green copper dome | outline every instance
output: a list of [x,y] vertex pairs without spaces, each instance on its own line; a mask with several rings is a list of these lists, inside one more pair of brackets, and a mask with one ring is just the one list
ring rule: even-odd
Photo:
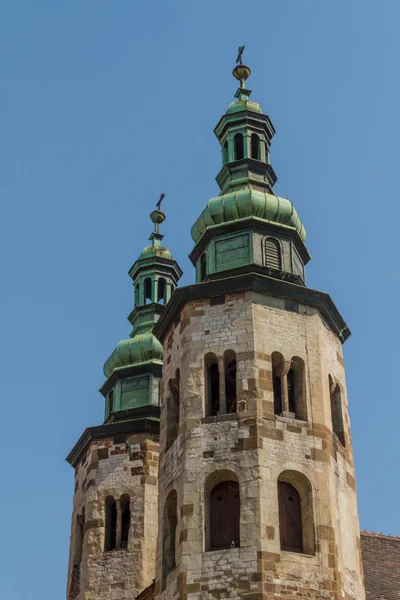
[[257,190],[249,186],[241,190],[222,195],[211,199],[193,226],[191,232],[193,240],[197,243],[208,227],[252,217],[262,219],[269,222],[296,229],[302,241],[305,241],[306,233],[303,225],[291,201],[285,198],[277,197],[276,195]]
[[114,369],[146,362],[151,361],[162,361],[162,345],[150,331],[145,333],[137,335],[130,339],[120,341],[115,349],[104,365],[103,371],[106,378],[110,377]]

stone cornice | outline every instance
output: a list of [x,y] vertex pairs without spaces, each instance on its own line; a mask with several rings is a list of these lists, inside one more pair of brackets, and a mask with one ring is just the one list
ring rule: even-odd
[[147,406],[120,412],[118,415],[112,415],[116,420],[110,423],[111,419],[105,424],[86,428],[84,432],[65,460],[75,468],[82,457],[93,440],[104,438],[120,434],[150,433],[159,435],[159,424],[160,408],[157,406]]
[[255,265],[230,271],[231,276],[179,288],[175,292],[153,330],[154,334],[162,343],[171,325],[179,318],[180,312],[187,302],[207,299],[214,296],[239,293],[251,290],[263,294],[286,299],[315,308],[319,311],[329,327],[338,337],[342,344],[352,334],[329,294],[281,280],[266,276],[263,272],[263,268]]

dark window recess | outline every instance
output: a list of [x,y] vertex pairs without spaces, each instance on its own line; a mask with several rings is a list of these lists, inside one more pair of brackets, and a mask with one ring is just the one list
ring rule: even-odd
[[234,136],[234,144],[235,160],[240,160],[244,158],[244,152],[243,135],[239,133]]
[[116,503],[114,498],[110,496],[106,498],[105,515],[105,540],[104,551],[110,551],[116,548],[116,526],[117,516]]
[[210,416],[216,416],[220,409],[219,384],[219,372],[218,365],[215,361],[214,363],[210,364],[208,368],[208,386]]
[[108,400],[108,416],[113,412],[114,408],[114,392],[113,390],[109,393]]
[[230,481],[226,481],[215,486],[210,495],[210,549],[213,550],[236,547],[240,546],[240,503],[239,486],[237,482]]
[[293,369],[290,369],[287,375],[288,398],[289,404],[289,412],[294,413],[296,413],[296,409],[295,386],[295,377],[296,377],[295,373]]
[[130,503],[130,499],[129,495],[125,494],[121,497],[121,548],[126,549],[128,548],[128,544],[130,527],[131,518]]
[[150,278],[146,278],[144,282],[144,296],[145,304],[151,303],[152,301],[152,282]]
[[229,360],[225,362],[225,381],[226,403],[226,407],[227,413],[232,413],[236,412],[237,400],[237,388],[236,381],[237,371],[236,358],[226,357]]
[[252,134],[251,137],[251,158],[258,160],[259,160],[259,154],[260,142],[259,138],[257,134]]
[[303,552],[302,529],[301,504],[300,497],[296,489],[288,483],[280,481],[278,484],[279,508],[280,538],[281,549],[285,551],[298,552]]
[[273,384],[274,406],[274,413],[279,416],[282,412],[282,400],[281,377],[274,374],[273,379]]
[[203,281],[205,280],[207,273],[207,260],[206,253],[204,253],[201,255],[200,262],[200,280]]
[[341,396],[340,388],[338,384],[334,385],[332,382],[331,377],[329,377],[331,410],[332,426],[333,431],[337,436],[342,445],[345,446],[345,438],[343,418],[343,414]]
[[167,576],[175,567],[176,558],[175,557],[176,535],[177,519],[177,495],[175,490],[172,490],[169,494],[165,503],[164,510],[163,537],[162,546],[163,546],[162,569],[162,590],[165,589]]
[[166,429],[167,433],[166,442],[166,451],[170,447],[178,435],[179,427],[180,401],[180,369],[176,370],[175,378],[171,378],[168,383],[170,392],[167,398],[167,418]]
[[68,600],[77,600],[80,594],[80,566],[74,564],[72,569],[70,583],[68,596]]
[[158,280],[158,300],[157,298],[158,303],[165,304],[166,300],[165,301],[166,291],[166,281],[163,277]]
[[215,296],[210,298],[210,305],[212,306],[225,304],[226,300],[226,299],[225,295],[221,295],[219,296]]
[[265,259],[267,267],[274,268],[272,269],[282,270],[282,262],[280,244],[276,239],[272,238],[268,238],[265,242]]

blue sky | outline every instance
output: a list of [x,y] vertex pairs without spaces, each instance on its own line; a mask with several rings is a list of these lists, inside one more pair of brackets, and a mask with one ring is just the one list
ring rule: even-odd
[[0,597],[10,600],[52,600],[64,597],[73,488],[73,469],[63,460],[86,426],[102,422],[104,404],[97,390],[103,382],[102,366],[115,344],[131,332],[127,318],[134,301],[127,271],[146,243],[152,228],[148,216],[161,191],[166,192],[164,238],[184,271],[183,284],[192,282],[195,274],[187,256],[191,249],[190,228],[210,197],[219,192],[214,178],[220,167],[220,149],[212,130],[231,101],[237,86],[231,75],[238,44],[246,44],[245,57],[253,72],[249,86],[276,128],[271,161],[279,179],[274,191],[293,200],[308,232],[307,244],[313,258],[308,267],[308,286],[330,292],[353,332],[344,348],[356,465],[361,528],[400,535],[398,503],[400,488],[397,463],[399,410],[399,270],[398,266],[400,87],[398,73],[400,4],[395,0],[338,0],[329,3],[321,0],[183,1],[88,0],[71,2],[3,0],[0,10],[1,95],[0,180],[2,211],[0,243],[2,284],[0,364],[2,372],[1,499],[2,528]]

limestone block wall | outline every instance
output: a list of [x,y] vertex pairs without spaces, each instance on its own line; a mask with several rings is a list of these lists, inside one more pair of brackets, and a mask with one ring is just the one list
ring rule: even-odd
[[[181,312],[180,321],[172,325],[164,342],[163,392],[160,439],[159,512],[155,594],[158,599],[246,598],[252,600],[266,596],[309,598],[364,598],[354,471],[341,345],[315,310],[252,292],[225,297],[225,302],[189,302]],[[241,508],[240,521],[240,547],[214,551],[208,551],[208,498],[213,485],[225,479],[235,479],[239,484]],[[274,414],[271,354],[279,351],[287,361],[297,356],[304,361],[307,421]],[[204,365],[205,355],[211,351],[219,358],[227,350],[234,350],[237,362],[237,413],[205,417],[205,388]],[[303,554],[282,551],[280,545],[278,497],[278,481],[280,477],[298,487],[308,507],[304,517],[307,536]],[[177,495],[176,561],[174,569],[162,580],[164,504],[173,488]],[[178,368],[180,373],[180,400],[179,435],[166,451],[166,421],[169,390],[165,383],[175,375]],[[330,409],[329,374],[337,383],[342,391],[346,443],[344,448],[333,431]]]
[[[157,512],[158,492],[157,484],[159,447],[158,437],[147,434],[134,434],[123,439],[109,438],[94,441],[76,469],[67,593],[67,599],[88,600],[133,600],[154,578],[155,552],[158,527],[158,516]],[[108,496],[119,498],[124,494],[129,494],[131,515],[129,536],[127,548],[109,551],[104,551],[105,535],[105,501]],[[80,535],[77,516],[84,514],[84,533],[79,578],[77,582],[76,551]]]

